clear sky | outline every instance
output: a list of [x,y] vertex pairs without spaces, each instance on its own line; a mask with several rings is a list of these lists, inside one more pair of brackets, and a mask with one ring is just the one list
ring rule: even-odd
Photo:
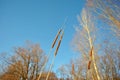
[[79,14],[80,14],[81,10],[83,7],[85,0],[0,0],[0,53],[3,52],[12,53],[13,47],[21,46],[24,45],[26,40],[30,40],[31,41],[34,43],[39,43],[41,47],[44,51],[46,53],[48,53],[51,46],[53,40],[58,30],[64,22],[65,18],[67,17],[66,27],[62,43],[58,52],[53,70],[56,71],[59,66],[63,64],[69,63],[71,58],[72,58],[76,55],[74,51],[71,49],[70,44],[73,37],[75,31],[73,27],[74,26],[78,24],[76,16]]

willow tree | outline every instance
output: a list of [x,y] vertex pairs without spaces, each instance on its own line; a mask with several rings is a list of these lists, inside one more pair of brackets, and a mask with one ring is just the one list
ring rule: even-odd
[[95,44],[96,36],[95,38],[96,31],[96,27],[94,25],[94,21],[93,16],[86,10],[88,9],[83,9],[81,14],[82,15],[78,16],[78,20],[80,24],[80,27],[76,27],[76,33],[73,40],[73,47],[78,51],[84,56],[84,63],[86,63],[86,66],[90,66],[90,68],[86,67],[87,69],[86,74],[88,79],[89,78],[90,80],[90,76],[92,76],[91,78],[94,80],[101,80],[100,77],[98,69],[96,62],[97,48],[95,48]]

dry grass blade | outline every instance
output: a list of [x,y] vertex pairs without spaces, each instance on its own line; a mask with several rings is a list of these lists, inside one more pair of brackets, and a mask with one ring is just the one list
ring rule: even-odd
[[52,47],[53,48],[58,38],[58,37],[60,34],[62,30],[63,29],[60,29],[57,34],[53,42]]

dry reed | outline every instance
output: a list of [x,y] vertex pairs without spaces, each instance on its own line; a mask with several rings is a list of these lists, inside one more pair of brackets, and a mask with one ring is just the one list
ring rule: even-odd
[[[59,34],[60,36],[60,40],[59,40],[58,44],[54,53],[54,57],[50,66],[49,71],[47,75],[46,80],[48,80],[50,73],[54,64],[54,61],[55,59],[59,48],[63,37],[64,31],[63,31],[61,30],[63,29],[60,29],[53,43],[52,48],[54,48],[54,46],[59,36]],[[61,36],[60,33],[62,31]]]
[[61,34],[60,39],[56,48],[56,50],[54,54],[54,56],[56,56],[61,43],[63,36],[64,32],[62,32],[62,36]]
[[[49,53],[48,52],[48,56],[46,60],[44,65],[43,66],[39,76],[38,75],[38,79],[36,80],[39,80],[41,78],[42,72],[42,71],[45,67],[47,63],[48,59],[50,56],[50,54],[53,47],[54,49],[54,45],[55,45],[60,34],[62,30],[63,29],[59,29],[59,30],[52,44],[52,46]],[[53,58],[52,64],[50,66],[50,71],[52,67],[53,63],[54,65],[54,60]],[[49,72],[46,79],[47,80],[49,77]],[[60,40],[59,44],[59,46],[61,42]],[[58,46],[58,48],[59,48],[59,47]],[[56,54],[57,54],[57,53],[56,52]]]
[[87,67],[88,65],[88,71],[90,68],[92,60],[92,56],[93,54],[92,53],[93,49],[93,45],[89,53],[89,61]]
[[90,51],[89,55],[92,59],[92,57],[93,45]]
[[53,49],[54,47],[54,46],[62,30],[63,29],[60,29],[57,34],[53,42],[52,47]]
[[47,80],[49,79],[49,76],[53,66],[55,58],[55,55],[50,66],[49,72],[48,73],[46,79]]
[[72,64],[72,74],[74,74],[74,64]]
[[91,65],[91,61],[89,61],[88,64],[88,70],[89,70]]

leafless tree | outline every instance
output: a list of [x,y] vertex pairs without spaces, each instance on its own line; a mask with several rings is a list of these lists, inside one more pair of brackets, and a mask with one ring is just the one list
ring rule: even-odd
[[45,56],[44,52],[43,51],[38,44],[30,44],[25,47],[18,47],[14,49],[14,53],[15,52],[13,56],[12,55],[8,61],[7,59],[7,63],[9,63],[7,69],[6,68],[6,73],[3,74],[6,75],[6,74],[9,75],[9,74],[13,76],[17,77],[17,79],[27,80],[26,79],[34,80],[38,77],[39,71],[40,73],[41,68],[45,62],[46,57]]
[[103,78],[103,79],[110,80],[119,80],[120,79],[119,75],[120,76],[119,72],[120,70],[120,48],[119,47],[117,48],[116,46],[112,46],[110,42],[104,49],[104,53],[105,52],[101,57],[100,60],[101,58],[100,62],[101,66],[100,64],[101,69],[100,67],[101,74]]

